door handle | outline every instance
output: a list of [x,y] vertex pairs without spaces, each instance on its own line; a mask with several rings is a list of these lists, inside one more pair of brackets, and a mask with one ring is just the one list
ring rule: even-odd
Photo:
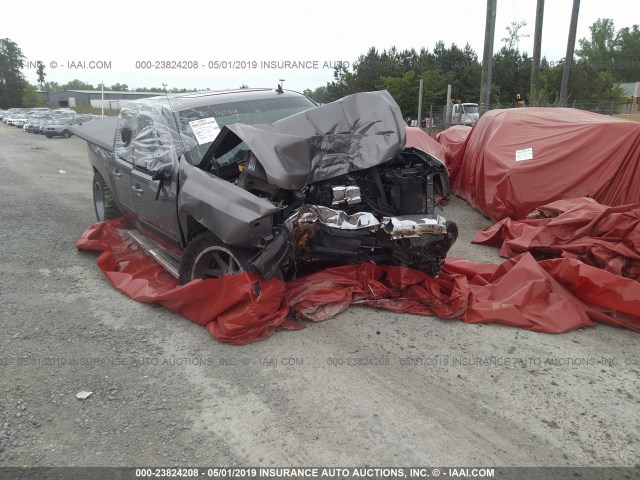
[[120,171],[116,169],[116,170],[113,171],[113,175],[119,178],[123,175],[119,172]]
[[144,189],[140,188],[139,185],[134,185],[136,186],[132,186],[132,190],[136,192],[136,193],[140,195],[144,193]]

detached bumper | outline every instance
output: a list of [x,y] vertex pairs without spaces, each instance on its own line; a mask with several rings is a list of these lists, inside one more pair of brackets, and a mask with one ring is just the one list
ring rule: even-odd
[[358,263],[369,261],[382,264],[401,265],[419,269],[432,276],[436,276],[442,267],[447,253],[457,238],[457,226],[440,215],[415,215],[378,218],[369,212],[361,212],[349,215],[343,211],[315,205],[305,205],[284,221],[284,226],[277,229],[274,238],[251,262],[267,279],[275,272],[293,262],[297,264],[305,262],[328,261],[343,261],[347,263]]

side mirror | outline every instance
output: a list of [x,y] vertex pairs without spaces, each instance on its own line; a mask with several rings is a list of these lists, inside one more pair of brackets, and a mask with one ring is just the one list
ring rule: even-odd
[[152,180],[168,181],[171,180],[172,170],[173,170],[172,165],[166,165],[161,168],[152,172]]
[[129,145],[132,139],[132,130],[128,127],[122,127],[120,131],[121,138],[125,146]]
[[159,180],[158,188],[156,192],[155,199],[157,201],[166,181],[171,181],[172,167],[171,165],[166,165],[160,169],[152,172],[152,180]]

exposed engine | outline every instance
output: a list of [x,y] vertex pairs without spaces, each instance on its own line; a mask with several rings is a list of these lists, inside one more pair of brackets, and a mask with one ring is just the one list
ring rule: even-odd
[[[415,153],[405,152],[389,162],[369,169],[354,172],[310,185],[306,195],[307,203],[326,206],[342,210],[348,213],[353,213],[364,210],[384,216],[420,214],[433,214],[435,206],[434,195],[434,184],[441,193],[449,194],[446,176],[441,176],[442,171]],[[443,186],[447,188],[443,193]]]
[[312,184],[301,191],[293,191],[281,189],[269,184],[264,170],[251,152],[247,152],[242,161],[223,167],[218,167],[211,172],[263,198],[267,198],[283,207],[284,219],[297,208],[304,204],[320,205],[341,210],[349,214],[362,211],[367,211],[384,216],[423,214],[435,214],[436,194],[445,199],[450,193],[446,168],[438,161],[414,149],[407,149],[391,161],[368,169],[356,171]]

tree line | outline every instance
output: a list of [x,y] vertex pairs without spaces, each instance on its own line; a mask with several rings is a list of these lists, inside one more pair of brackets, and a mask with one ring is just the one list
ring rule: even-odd
[[[405,116],[417,116],[419,83],[423,80],[423,99],[422,112],[428,113],[431,106],[438,109],[446,104],[447,86],[452,84],[452,97],[467,102],[478,102],[482,66],[477,54],[468,44],[461,48],[454,44],[448,47],[440,40],[431,51],[424,48],[399,51],[394,47],[380,52],[373,46],[355,62],[351,68],[341,65],[334,69],[333,80],[313,90],[305,90],[305,94],[321,103],[330,102],[349,94],[361,91],[387,89],[400,106]],[[640,81],[640,31],[637,25],[616,30],[612,19],[599,19],[590,27],[591,37],[579,40],[569,81],[569,102],[600,102],[619,99],[623,96],[619,83]],[[492,107],[513,105],[518,94],[530,105],[552,105],[558,103],[564,60],[551,61],[544,57],[541,62],[538,98],[530,98],[530,86],[532,58],[518,47],[519,39],[528,35],[522,33],[527,22],[514,22],[508,28],[500,49],[493,57],[493,76],[491,88]]]
[[[351,66],[339,65],[335,67],[332,81],[313,90],[308,89],[303,92],[318,102],[327,103],[356,92],[387,89],[399,104],[405,116],[416,117],[419,84],[422,79],[424,85],[422,111],[426,113],[430,107],[439,108],[446,103],[447,86],[451,83],[453,98],[473,102],[478,101],[482,66],[477,54],[467,43],[462,49],[453,43],[448,47],[439,40],[432,49],[411,49],[400,51],[394,47],[380,52],[373,46]],[[590,28],[590,38],[579,39],[569,81],[569,101],[596,102],[619,99],[623,94],[618,85],[624,82],[640,81],[640,31],[637,25],[616,30],[612,19],[599,19]],[[564,62],[541,59],[540,78],[540,91],[536,98],[530,98],[530,82],[532,59],[527,53],[519,50],[519,39],[528,35],[523,32],[526,22],[514,22],[509,26],[500,50],[494,54],[493,77],[491,88],[492,107],[513,104],[518,94],[531,105],[550,105],[558,102]],[[25,58],[17,44],[9,39],[0,39],[0,109],[15,106],[35,106],[45,103],[36,86],[30,83],[21,71]],[[97,90],[101,88],[77,79],[64,84],[45,80],[44,64],[37,67],[37,83],[41,90],[52,92],[67,90]],[[117,83],[104,89],[114,91],[139,91],[163,93],[164,89],[155,87],[130,89],[126,84]],[[177,93],[198,90],[173,88],[167,91]]]

